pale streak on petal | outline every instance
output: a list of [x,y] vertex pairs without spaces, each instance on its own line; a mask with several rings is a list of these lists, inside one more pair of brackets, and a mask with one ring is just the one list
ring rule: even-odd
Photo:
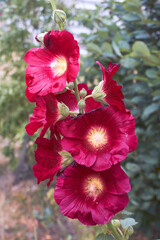
[[57,56],[59,57],[56,57],[52,63],[51,62],[50,66],[54,74],[54,76],[58,77],[62,75],[66,72],[67,68],[67,62],[66,58],[62,56]]

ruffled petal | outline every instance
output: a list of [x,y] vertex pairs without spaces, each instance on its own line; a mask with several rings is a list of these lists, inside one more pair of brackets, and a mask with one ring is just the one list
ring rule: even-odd
[[125,110],[125,106],[123,101],[122,99],[124,98],[123,94],[121,90],[122,86],[120,85],[118,86],[116,82],[116,81],[113,80],[112,77],[117,70],[121,66],[117,64],[112,64],[110,61],[108,68],[105,69],[105,68],[100,62],[96,61],[96,62],[100,67],[103,75],[102,80],[103,78],[103,85],[102,87],[103,91],[106,95],[103,100],[110,105],[113,105],[117,107],[122,110]]
[[105,171],[101,172],[96,172],[89,168],[84,167],[77,164],[74,162],[58,175],[55,189],[54,194],[55,199],[60,208],[61,213],[68,217],[73,219],[75,218],[84,224],[87,225],[105,224],[117,213],[125,208],[128,203],[128,198],[127,194],[130,190],[129,179],[120,167],[120,164],[118,164]]
[[110,107],[100,108],[90,112],[58,122],[56,125],[60,133],[64,137],[62,140],[62,144],[66,151],[70,152],[76,162],[80,164],[84,165],[88,167],[92,167],[96,171],[103,171],[118,163],[125,159],[129,153],[136,148],[137,143],[137,139],[135,133],[135,122],[134,118],[129,111],[120,111],[117,107],[113,106],[108,106]]
[[76,79],[79,69],[79,61],[78,63],[79,55],[79,47],[77,41],[74,39],[72,34],[66,31],[50,31],[44,38],[44,42],[46,47],[34,48],[27,52],[24,58],[28,65],[26,70],[26,74],[27,96],[30,101],[33,101],[30,94],[37,96],[42,96],[46,95],[50,93],[57,93],[63,91],[66,85],[66,82],[72,82]]
[[62,149],[59,141],[54,137],[51,137],[53,138],[49,140],[49,139],[39,137],[36,141],[37,146],[37,150],[35,152],[35,159],[37,163],[33,166],[33,170],[34,174],[37,179],[37,183],[39,184],[42,181],[49,179],[47,186],[49,186],[54,177],[54,176],[61,168],[62,157],[58,154],[58,151],[61,151]]
[[25,126],[26,130],[29,135],[33,135],[40,127],[42,127],[40,135],[42,137],[44,136],[48,128],[58,120],[60,116],[57,105],[57,101],[54,95],[52,94],[50,94],[43,97],[37,97],[36,100],[36,107],[34,108],[32,116],[30,118],[30,123]]

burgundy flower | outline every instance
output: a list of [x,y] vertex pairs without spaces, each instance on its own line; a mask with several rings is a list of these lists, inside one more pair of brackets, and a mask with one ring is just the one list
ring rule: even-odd
[[110,221],[114,215],[125,208],[128,203],[128,196],[127,194],[130,190],[129,178],[128,177],[121,168],[119,163],[106,170],[102,172],[96,172],[93,170],[84,166],[79,165],[74,162],[69,166],[62,172],[61,172],[57,178],[57,182],[56,187],[54,194],[55,199],[60,208],[61,213],[66,216],[73,219],[77,219],[85,225],[89,225],[104,224]]
[[48,128],[53,124],[61,117],[59,113],[57,105],[57,101],[54,95],[54,94],[51,93],[47,95],[42,97],[37,96],[35,99],[36,103],[36,107],[34,108],[32,116],[30,118],[30,123],[25,126],[26,130],[29,135],[33,135],[38,129],[42,127],[40,135],[42,137],[44,136]]
[[47,180],[45,179],[50,179],[48,183],[47,182],[47,186],[49,186],[54,177],[55,174],[62,168],[61,163],[62,165],[63,158],[57,153],[63,150],[62,149],[59,141],[52,135],[52,137],[50,140],[45,138],[37,138],[36,142],[35,142],[37,145],[37,149],[35,152],[35,159],[37,163],[33,167],[34,174],[37,179],[37,180],[38,185],[41,181]]
[[[62,102],[69,107],[70,111],[78,112],[79,111],[76,96],[69,90],[66,91],[66,92],[59,94],[55,95],[56,99],[60,102]],[[102,104],[96,101],[91,97],[87,99],[86,98],[85,104],[86,102],[86,105],[84,109],[84,112],[88,112],[95,109],[102,107]],[[87,85],[84,83],[80,84],[78,84],[78,89],[80,92],[83,88],[87,91],[87,95],[91,95],[93,89],[89,90],[88,89]]]
[[[111,77],[116,73],[120,66],[120,64],[115,64],[111,62],[109,62],[108,67],[106,69],[107,72],[109,72]],[[98,64],[103,67],[98,61],[97,64]]]
[[74,39],[72,34],[64,30],[62,31],[55,31],[51,30],[44,37],[44,41],[45,47],[35,48],[32,49],[27,52],[24,58],[28,65],[26,72],[26,83],[28,91],[27,96],[29,101],[31,98],[29,94],[33,95],[33,94],[41,96],[51,93],[56,93],[63,90],[66,85],[66,82],[72,82],[75,80],[79,70],[79,65],[78,61],[79,57],[79,49],[77,41]]
[[103,98],[103,102],[104,101],[110,105],[113,105],[118,107],[119,109],[124,110],[125,110],[125,106],[123,100],[122,100],[124,97],[122,92],[121,91],[122,86],[120,84],[118,87],[116,81],[112,79],[112,77],[118,69],[121,66],[118,64],[113,64],[110,62],[108,66],[109,67],[105,69],[105,68],[102,64],[97,61],[96,63],[100,66],[101,69],[103,74],[102,85],[102,91],[107,95]]
[[87,167],[90,167],[96,171],[102,171],[110,168],[112,164],[115,164],[125,159],[129,152],[131,152],[135,150],[137,143],[137,139],[135,133],[135,122],[134,118],[129,111],[120,111],[117,107],[113,106],[108,106],[110,107],[101,108],[76,117],[67,119],[56,124],[60,132],[64,137],[62,140],[62,145],[65,150],[71,153],[72,156],[76,162]]

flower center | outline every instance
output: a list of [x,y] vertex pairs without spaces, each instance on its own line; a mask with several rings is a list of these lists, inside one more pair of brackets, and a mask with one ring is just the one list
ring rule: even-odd
[[96,128],[98,127],[94,128],[91,128],[88,133],[87,138],[88,141],[91,146],[97,149],[97,150],[102,148],[104,147],[108,140],[107,135],[105,129],[104,129],[100,127]]
[[89,177],[85,183],[85,190],[89,196],[96,197],[102,192],[103,188],[103,186],[101,180],[97,177],[90,177],[90,179]]
[[54,73],[55,74],[53,75],[58,77],[64,74],[67,69],[67,62],[65,58],[66,57],[60,56],[58,56],[50,65],[50,66],[52,69]]

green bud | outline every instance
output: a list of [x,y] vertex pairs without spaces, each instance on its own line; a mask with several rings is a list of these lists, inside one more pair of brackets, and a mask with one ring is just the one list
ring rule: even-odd
[[115,219],[111,220],[112,225],[116,228],[116,229],[120,227],[120,221],[118,219]]
[[59,112],[63,117],[67,117],[69,114],[69,108],[63,103],[58,102],[58,106]]
[[47,35],[47,32],[43,33],[42,33],[36,36],[35,39],[39,42],[43,44],[44,44],[44,37],[46,33]]
[[69,152],[65,151],[61,151],[60,153],[59,151],[59,155],[61,155],[63,159],[61,165],[64,167],[68,166],[68,165],[74,161],[74,160]]
[[132,235],[134,232],[134,230],[132,226],[127,226],[129,227],[125,227],[124,230],[125,235],[128,236]]
[[65,86],[67,87],[71,90],[73,90],[74,86],[74,83],[72,82],[69,83]]
[[102,89],[103,85],[103,81],[102,81],[93,89],[92,94],[92,96],[96,101],[101,102],[101,101],[106,95],[103,91]]
[[85,101],[82,99],[78,102],[78,106],[80,111],[84,109],[86,104],[85,105]]
[[53,17],[54,21],[58,24],[65,24],[66,20],[66,13],[64,11],[57,9],[53,11]]
[[87,91],[83,88],[80,92],[80,96],[83,97],[85,97],[87,95]]

